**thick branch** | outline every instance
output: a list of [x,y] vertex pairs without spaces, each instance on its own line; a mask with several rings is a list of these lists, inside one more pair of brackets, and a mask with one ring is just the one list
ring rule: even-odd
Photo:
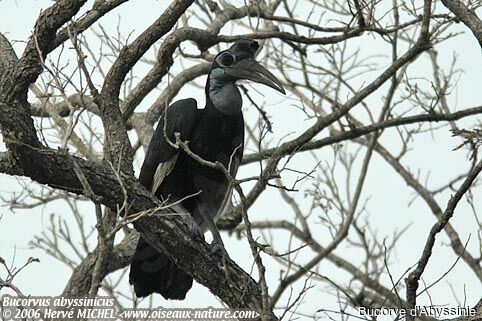
[[24,175],[23,171],[16,163],[10,152],[0,152],[0,173],[2,173],[14,176],[20,176]]
[[472,32],[478,41],[480,46],[482,47],[482,22],[473,10],[471,10],[462,2],[458,0],[442,0],[442,3],[466,25]]
[[[219,266],[221,259],[219,255],[213,255],[211,246],[202,240],[192,236],[190,226],[195,223],[185,221],[192,219],[183,215],[176,215],[173,209],[163,211],[172,214],[167,216],[157,214],[139,219],[135,224],[136,228],[147,241],[155,248],[171,256],[177,265],[218,296],[231,308],[246,308],[260,310],[261,304],[261,296],[257,283],[244,271],[231,260],[227,264],[230,278],[226,278],[223,268]],[[123,192],[116,175],[110,168],[47,149],[36,149],[30,148],[30,152],[22,155],[30,163],[28,173],[30,177],[40,183],[79,194],[83,193],[83,188],[73,168],[73,161],[77,162],[94,194],[100,197],[103,204],[114,210],[123,203]],[[123,185],[127,192],[131,213],[136,213],[154,208],[160,204],[139,183],[132,175],[122,175]]]
[[58,29],[74,16],[87,0],[60,0],[50,7],[41,13],[34,28],[34,32],[30,39],[20,60],[16,72],[16,83],[15,94],[26,97],[28,86],[35,81],[43,69],[41,62],[52,49],[56,33]]

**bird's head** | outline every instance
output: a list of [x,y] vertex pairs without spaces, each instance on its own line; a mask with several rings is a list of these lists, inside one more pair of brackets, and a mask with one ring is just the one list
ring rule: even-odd
[[239,80],[249,80],[266,85],[284,94],[286,93],[280,81],[268,70],[256,61],[254,58],[256,52],[259,48],[259,44],[253,40],[238,40],[228,49],[219,53],[214,59],[210,73],[210,79],[215,81],[219,86],[228,83],[233,83]]

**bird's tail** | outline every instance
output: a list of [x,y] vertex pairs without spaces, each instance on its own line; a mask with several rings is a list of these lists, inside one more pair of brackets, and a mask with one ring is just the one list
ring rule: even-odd
[[186,294],[192,286],[193,279],[183,271],[177,267],[171,259],[165,254],[159,252],[141,238],[139,238],[133,260],[131,264],[129,279],[130,284],[133,285],[137,297],[145,297],[153,293],[160,293],[166,299],[172,299],[181,300],[185,298]]

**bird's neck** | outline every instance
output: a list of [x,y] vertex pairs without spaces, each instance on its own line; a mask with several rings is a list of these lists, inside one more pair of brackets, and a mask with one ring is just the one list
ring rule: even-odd
[[230,116],[238,114],[241,112],[242,104],[242,97],[239,90],[233,82],[223,83],[218,81],[214,79],[209,79],[209,88],[207,93],[208,97],[207,97],[211,102],[214,108],[215,108],[220,112],[225,115],[229,115]]

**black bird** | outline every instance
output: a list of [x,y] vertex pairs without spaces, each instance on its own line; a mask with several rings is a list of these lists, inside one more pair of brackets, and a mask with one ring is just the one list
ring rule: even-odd
[[[148,148],[139,179],[144,186],[159,198],[171,202],[187,198],[181,202],[182,207],[191,215],[203,232],[208,228],[213,236],[213,245],[225,255],[224,245],[215,223],[220,214],[227,209],[230,204],[232,192],[226,177],[222,171],[202,165],[181,149],[174,148],[170,143],[176,142],[175,133],[179,133],[182,141],[187,141],[190,150],[205,160],[213,162],[218,161],[230,169],[230,173],[234,178],[242,158],[244,143],[244,123],[242,111],[242,97],[235,84],[236,80],[246,79],[267,85],[284,94],[284,89],[274,75],[253,59],[259,45],[255,40],[238,40],[229,49],[221,52],[215,57],[206,83],[206,105],[204,109],[197,109],[196,99],[184,99],[173,103],[161,117]],[[141,238],[138,243],[130,271],[129,280],[133,285],[137,297],[145,297],[155,292],[167,299],[184,299],[194,280],[172,262],[168,256],[152,248]],[[186,197],[198,193],[198,195],[186,198]],[[166,141],[166,135],[170,141]]]

